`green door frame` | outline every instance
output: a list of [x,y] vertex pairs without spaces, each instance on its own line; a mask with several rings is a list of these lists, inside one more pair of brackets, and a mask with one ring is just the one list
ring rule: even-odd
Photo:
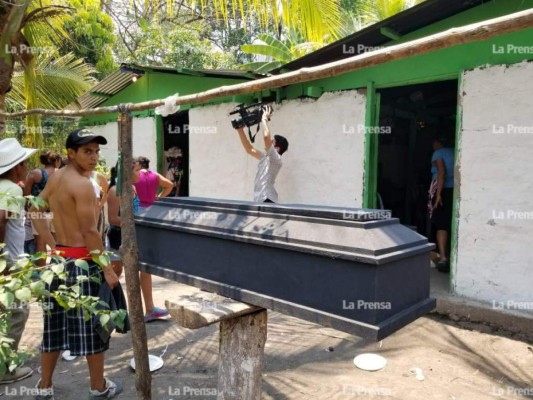
[[363,208],[368,208],[375,209],[377,201],[377,181],[378,149],[378,136],[373,128],[379,125],[380,101],[380,93],[376,92],[375,82],[371,81],[367,84],[366,110],[365,117],[365,174],[363,200]]

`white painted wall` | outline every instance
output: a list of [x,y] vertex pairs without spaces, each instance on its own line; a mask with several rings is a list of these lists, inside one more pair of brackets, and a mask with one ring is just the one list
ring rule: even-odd
[[[289,140],[289,150],[282,156],[283,166],[278,176],[276,184],[280,202],[340,206],[361,207],[364,181],[364,126],[366,96],[355,91],[324,94],[320,99],[291,100],[274,106],[273,118],[269,124],[272,134],[281,134]],[[215,134],[190,134],[190,196],[247,200],[253,199],[253,184],[258,161],[244,152],[237,134],[231,127],[229,113],[235,105],[225,104],[192,109],[189,116],[191,126],[203,127],[205,132],[216,130]],[[257,136],[254,146],[263,151],[261,132]]]
[[[133,156],[146,156],[150,161],[150,169],[156,170],[157,162],[156,139],[156,127],[154,118],[150,117],[148,118],[134,118],[132,128],[132,146]],[[107,138],[109,144],[101,146],[101,158],[106,159],[106,164],[110,167],[116,164],[118,156],[118,127],[116,122],[112,122],[105,125],[86,127]]]
[[[458,294],[488,302],[497,302],[495,307],[515,308],[509,302],[531,302],[528,306],[533,307],[533,169],[533,115],[532,104],[533,82],[533,62],[508,66],[497,66],[465,72],[461,92],[461,98],[463,110],[459,160],[460,180],[455,183],[460,185],[457,267],[455,275],[455,288]],[[529,213],[518,217],[517,212]],[[504,133],[494,133],[503,129]],[[533,314],[532,307],[528,312]],[[517,129],[524,130],[520,134]]]

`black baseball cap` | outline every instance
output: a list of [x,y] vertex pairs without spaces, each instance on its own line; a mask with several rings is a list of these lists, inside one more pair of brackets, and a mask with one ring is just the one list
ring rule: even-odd
[[76,147],[93,142],[104,145],[107,144],[106,138],[100,135],[98,135],[86,128],[82,128],[73,131],[69,134],[66,143],[66,149]]

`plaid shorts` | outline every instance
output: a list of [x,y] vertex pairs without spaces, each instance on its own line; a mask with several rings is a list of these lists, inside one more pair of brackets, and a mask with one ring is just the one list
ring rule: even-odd
[[[44,330],[42,343],[39,348],[41,352],[51,352],[69,349],[72,356],[83,356],[96,354],[105,351],[109,348],[109,341],[103,342],[96,330],[96,326],[93,318],[84,320],[83,310],[74,309],[67,311],[57,303],[53,297],[43,299]],[[75,265],[73,261],[65,263],[65,270],[68,274],[66,285],[70,286],[77,283],[77,277],[82,275],[99,277],[101,284],[90,279],[80,282],[80,294],[98,297],[100,286],[105,283],[101,268],[91,260],[87,260],[89,267],[89,272],[85,271]],[[65,283],[56,277],[47,288],[50,292],[57,290],[58,286]]]

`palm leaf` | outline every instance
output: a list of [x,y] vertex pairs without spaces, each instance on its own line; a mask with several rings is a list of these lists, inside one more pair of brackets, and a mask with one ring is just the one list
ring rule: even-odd
[[265,44],[249,44],[241,46],[242,51],[249,54],[259,55],[269,57],[275,60],[279,61],[288,62],[292,60],[291,54],[284,51],[278,48]]
[[[96,71],[89,65],[84,63],[83,59],[76,59],[72,53],[53,60],[48,56],[39,58],[36,68],[36,73],[34,79],[35,94],[37,99],[35,103],[37,107],[41,107],[51,109],[60,109],[75,101],[77,97],[91,88],[96,83],[92,75]],[[24,87],[24,71],[19,69],[14,74],[12,83],[14,87],[8,95],[8,100],[14,104],[11,105],[26,105],[26,97]]]

